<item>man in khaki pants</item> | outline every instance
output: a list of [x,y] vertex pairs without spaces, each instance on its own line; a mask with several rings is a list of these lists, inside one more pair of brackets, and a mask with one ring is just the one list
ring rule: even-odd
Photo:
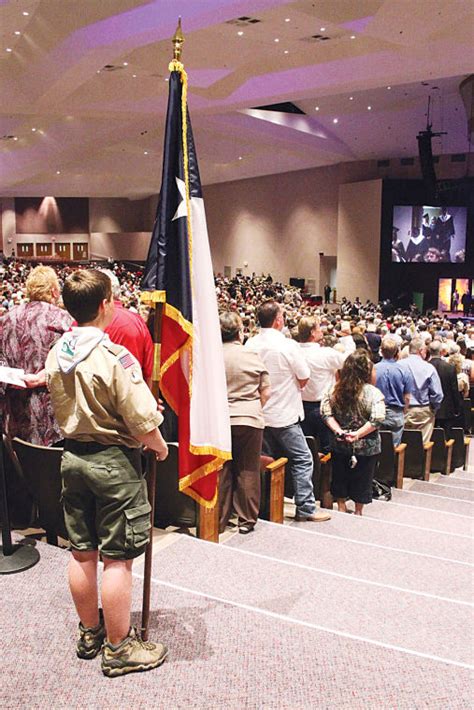
[[423,443],[429,442],[433,432],[435,420],[435,414],[443,399],[443,392],[439,376],[434,367],[426,361],[427,348],[422,338],[413,338],[409,346],[409,356],[399,362],[400,367],[409,373],[409,406],[405,418],[405,428],[421,430],[423,435]]

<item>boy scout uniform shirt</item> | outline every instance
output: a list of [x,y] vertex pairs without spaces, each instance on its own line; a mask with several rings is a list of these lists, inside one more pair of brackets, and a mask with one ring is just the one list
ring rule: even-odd
[[141,444],[135,437],[150,432],[162,423],[163,417],[157,409],[157,402],[143,379],[139,362],[122,346],[114,344],[107,337],[97,345],[84,360],[80,362],[67,374],[59,368],[55,345],[49,353],[45,364],[47,381],[56,418],[64,438],[80,441],[92,441],[107,445],[121,445],[131,448],[138,448]]

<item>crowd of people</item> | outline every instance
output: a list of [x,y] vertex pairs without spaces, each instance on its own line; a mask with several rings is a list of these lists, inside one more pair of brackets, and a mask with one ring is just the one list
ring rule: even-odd
[[[271,276],[227,278],[217,275],[216,282],[231,425],[232,458],[222,470],[219,493],[219,529],[223,533],[235,512],[240,534],[253,532],[260,509],[260,457],[286,457],[295,503],[295,520],[301,523],[326,522],[332,515],[318,506],[313,485],[313,458],[306,437],[315,436],[322,454],[331,454],[332,473],[331,492],[339,511],[361,515],[372,499],[372,483],[381,447],[379,429],[392,431],[394,446],[400,442],[405,427],[421,430],[424,442],[430,440],[435,424],[449,433],[452,427],[469,425],[464,420],[463,400],[474,385],[474,326],[468,322],[453,322],[434,312],[421,316],[414,307],[398,313],[388,301],[378,304],[343,298],[340,304],[317,304],[297,288],[274,282]],[[110,676],[154,668],[165,660],[168,651],[162,644],[144,643],[130,626],[131,563],[147,543],[150,521],[138,449],[143,443],[163,461],[168,449],[158,427],[164,419],[149,389],[153,360],[153,345],[147,325],[148,312],[140,306],[141,271],[118,263],[91,268],[32,266],[12,260],[1,265],[0,339],[2,364],[24,370],[24,388],[3,385],[2,410],[5,433],[44,446],[63,446],[63,501],[72,554],[69,572],[70,588],[80,620],[77,656],[90,659],[102,651],[102,671]],[[97,520],[100,525],[104,572],[102,582],[103,615],[97,606]],[[352,499],[354,511],[346,505]],[[110,474],[103,480],[102,469]]]

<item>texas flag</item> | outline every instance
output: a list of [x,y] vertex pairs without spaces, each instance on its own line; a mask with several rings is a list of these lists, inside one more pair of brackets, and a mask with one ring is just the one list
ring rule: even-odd
[[163,302],[160,367],[160,390],[178,418],[179,464],[179,488],[206,507],[215,506],[217,491],[217,472],[231,456],[230,425],[217,305],[200,177],[186,99],[187,76],[181,64],[175,64],[170,76],[161,190],[159,203],[141,287],[143,302]]

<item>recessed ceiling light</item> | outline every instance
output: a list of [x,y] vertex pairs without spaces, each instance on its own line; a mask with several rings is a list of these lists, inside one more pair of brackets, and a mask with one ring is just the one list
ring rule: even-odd
[[290,22],[290,19],[292,18],[285,18],[285,22]]
[[30,130],[33,132],[36,132],[37,129],[34,127]]
[[136,74],[132,74],[132,78],[137,78],[137,75]]
[[392,87],[391,86],[387,86],[387,90],[391,90]]
[[289,52],[289,50],[284,50],[284,54],[288,54]]
[[58,175],[62,174],[61,173],[61,171],[57,170],[56,173]]
[[29,16],[29,12],[28,11],[24,11],[22,12],[23,16]]
[[100,72],[100,70],[97,70],[96,73],[99,74]]
[[274,41],[274,42],[278,43],[280,41],[279,38],[275,38]]
[[244,32],[243,31],[239,31],[237,32],[238,36],[243,36],[244,34]]
[[18,141],[18,137],[16,136],[14,136],[13,139],[14,141]]
[[13,33],[17,36],[18,36],[22,33],[20,31],[16,31]]
[[322,32],[323,32],[327,29],[325,27],[321,27],[320,30]]
[[239,161],[242,160],[242,156],[240,156],[238,157]]
[[144,151],[144,155],[148,155],[148,151]]
[[338,118],[334,118],[333,121],[334,124],[337,124],[338,122]]
[[12,48],[6,48],[6,52],[12,53],[11,52],[13,51]]
[[123,66],[128,66],[129,63],[127,62],[123,62]]
[[315,109],[315,111],[319,111],[320,110],[319,106],[316,106]]
[[353,40],[357,37],[355,35],[351,35],[350,38],[352,40]]
[[372,109],[371,105],[368,105],[367,107],[367,111],[368,109],[369,111]]
[[169,81],[169,77],[166,77],[165,80],[167,83]]
[[349,99],[351,101],[355,98],[352,96],[350,96]]

